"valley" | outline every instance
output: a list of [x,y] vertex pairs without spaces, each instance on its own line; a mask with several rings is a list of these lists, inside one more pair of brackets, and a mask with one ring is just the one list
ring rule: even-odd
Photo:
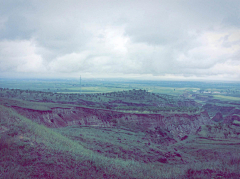
[[[17,85],[14,81],[1,82],[5,87],[0,88],[0,178],[144,178],[240,178],[240,171],[240,102],[238,98],[240,85],[235,83],[231,84],[225,83],[214,84],[201,82],[148,82],[110,81],[106,82],[100,81],[86,81],[83,85],[92,87],[85,90],[73,81],[58,82],[52,81],[45,82],[41,80],[41,85],[35,85],[40,82],[20,81]],[[219,90],[224,97],[219,97],[219,93],[213,93]],[[67,84],[72,85],[66,90]],[[203,93],[207,90],[211,93]]]

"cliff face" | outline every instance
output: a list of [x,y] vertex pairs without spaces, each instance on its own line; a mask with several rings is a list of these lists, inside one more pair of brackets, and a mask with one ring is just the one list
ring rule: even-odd
[[142,129],[140,130],[156,132],[156,128],[159,127],[168,130],[175,140],[180,140],[187,135],[194,134],[201,125],[212,124],[207,112],[203,112],[199,114],[190,115],[186,114],[169,114],[165,116],[160,114],[137,114],[123,113],[114,111],[98,109],[92,109],[80,107],[68,108],[54,108],[51,110],[45,111],[35,110],[17,107],[13,107],[18,113],[38,123],[38,124],[42,124],[50,128],[56,128],[70,126],[75,125],[90,126],[109,127],[113,127],[122,124],[132,126],[137,126]]
[[[234,113],[235,109],[236,111],[235,107],[229,106],[222,106],[210,104],[205,104],[203,107],[203,109],[209,112],[209,114],[212,114],[212,116],[215,116],[213,120],[216,122],[218,122],[222,120],[223,120],[221,116],[221,115],[224,116]],[[219,114],[220,113],[222,114]]]
[[127,116],[123,116],[118,120],[122,120],[127,121],[130,123],[134,123],[140,126],[141,126],[147,130],[155,131],[158,126],[169,131],[175,139],[179,139],[179,140],[186,135],[195,134],[196,131],[201,125],[212,124],[212,122],[209,117],[207,112],[203,112],[197,115],[179,114],[170,114],[166,116],[159,114],[128,114]]
[[45,111],[35,110],[17,107],[13,107],[18,113],[30,119],[39,124],[42,124],[50,128],[57,128],[75,125],[93,126],[108,127],[112,127],[114,123],[109,120],[111,118],[108,116],[112,114],[110,113],[105,114],[103,109],[101,112],[97,110],[93,109],[85,108],[54,108],[51,110]]
[[218,138],[222,139],[233,138],[240,138],[240,130],[239,125],[236,124],[240,124],[240,123],[234,124],[235,121],[234,120],[232,124],[217,124],[210,126],[202,126],[197,130],[196,134],[202,137],[209,138],[213,138],[218,139]]
[[232,111],[231,112],[228,116],[227,116],[224,118],[223,123],[226,124],[231,124],[238,125],[239,127],[240,123],[240,109],[236,109]]
[[166,127],[176,139],[181,139],[186,136],[194,134],[201,125],[211,125],[212,123],[212,122],[209,117],[207,112],[203,112],[197,115],[189,115],[185,114],[179,115],[175,115],[164,118],[165,129]]

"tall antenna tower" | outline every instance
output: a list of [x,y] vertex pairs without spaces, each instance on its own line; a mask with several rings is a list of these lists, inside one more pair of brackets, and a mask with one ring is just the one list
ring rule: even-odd
[[82,92],[81,83],[81,75],[80,77],[80,96]]

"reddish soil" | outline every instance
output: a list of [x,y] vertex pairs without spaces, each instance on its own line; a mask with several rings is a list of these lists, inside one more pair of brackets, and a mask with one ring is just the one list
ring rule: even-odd
[[222,121],[223,119],[223,117],[221,113],[219,112],[217,113],[216,114],[212,119],[213,121],[218,122]]
[[150,130],[154,131],[158,126],[167,130],[170,132],[174,139],[178,140],[182,139],[186,135],[194,134],[201,125],[212,124],[212,122],[209,117],[206,111],[199,114],[187,115],[189,114],[169,114],[165,116],[161,114],[131,114],[108,110],[98,109],[93,109],[81,107],[67,108],[54,108],[51,110],[44,111],[29,109],[18,107],[12,107],[20,114],[40,124],[42,124],[50,128],[56,128],[69,126],[76,125],[89,126],[110,127],[114,127],[122,124],[127,125],[134,126],[138,126],[139,129],[146,131]]

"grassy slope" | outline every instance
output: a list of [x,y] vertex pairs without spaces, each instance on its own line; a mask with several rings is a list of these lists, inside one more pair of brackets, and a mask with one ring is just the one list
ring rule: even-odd
[[151,143],[151,145],[148,145],[149,141],[147,139],[143,139],[145,135],[143,132],[132,132],[126,129],[122,128],[104,128],[84,127],[70,126],[65,128],[54,129],[54,130],[71,139],[78,142],[80,144],[91,150],[101,154],[102,155],[112,158],[120,158],[126,160],[133,160],[138,161],[142,163],[151,163],[155,165],[162,165],[157,161],[164,157],[160,154],[166,152],[161,149],[161,144],[157,144]]
[[[149,152],[145,144],[143,145],[144,140],[141,140],[143,134],[139,133],[132,133],[123,129],[119,130],[110,130],[108,134],[97,129],[92,128],[86,129],[76,129],[77,131],[70,127],[66,128],[53,130],[37,124],[26,118],[18,114],[9,108],[0,105],[0,141],[1,147],[0,152],[0,156],[5,156],[0,158],[0,178],[68,178],[75,177],[88,178],[183,178],[200,176],[200,178],[206,178],[213,176],[221,175],[230,178],[234,178],[240,169],[240,157],[235,155],[239,153],[238,140],[215,142],[208,139],[200,139],[193,136],[171,147],[176,149],[183,155],[183,159],[189,162],[182,165],[158,164],[151,163],[145,164],[133,156],[128,157],[120,156],[123,154],[118,150],[121,146],[125,150],[136,148],[141,149],[143,155]],[[110,143],[113,150],[109,152],[106,145],[100,148],[99,144]],[[76,139],[82,134],[85,141]],[[101,154],[96,150],[105,150],[105,153]],[[156,147],[152,143],[151,148],[156,149]],[[119,137],[123,143],[117,142]],[[231,144],[235,145],[226,145],[226,143]],[[126,134],[131,133],[132,135]]]
[[72,106],[76,106],[74,105],[64,104],[54,103],[38,102],[29,101],[18,99],[12,99],[0,98],[0,105],[8,106],[9,107],[14,106],[18,106],[24,108],[39,110],[43,110],[43,111],[47,110],[51,110],[51,108],[61,107],[62,108],[70,108]]
[[[88,150],[78,143],[52,130],[37,124],[26,118],[18,114],[15,111],[0,105],[1,125],[7,130],[8,135],[1,134],[1,156],[5,156],[0,160],[0,164],[2,172],[0,177],[15,177],[17,173],[25,178],[30,177],[30,178],[39,177],[39,176],[48,178],[47,174],[55,177],[67,174],[72,173],[72,176],[89,176],[94,175],[93,178],[102,178],[106,176],[117,178],[144,178],[147,176],[153,178],[168,175],[170,174],[162,172],[160,168],[156,168],[151,165],[141,164],[132,160],[127,160],[108,158]],[[58,170],[58,166],[65,172],[56,171],[51,170]],[[35,173],[39,168],[43,170],[39,173]],[[38,160],[39,154],[44,160]],[[8,143],[8,147],[4,146],[4,143]],[[23,157],[26,161],[21,161]],[[62,166],[63,161],[66,165]],[[73,169],[70,165],[74,165]],[[81,171],[86,171],[83,173],[79,172]],[[10,156],[15,155],[15,158]]]
[[[66,107],[78,105],[89,107],[108,109],[121,110],[125,111],[128,110],[134,111],[142,113],[143,111],[154,112],[166,111],[191,112],[195,112],[199,110],[198,106],[188,107],[183,105],[187,100],[181,97],[163,94],[159,94],[149,93],[143,90],[137,90],[118,92],[102,94],[91,94],[85,95],[52,93],[32,91],[24,90],[26,91],[14,90],[7,90],[3,89],[5,90],[0,91],[0,96],[4,97],[0,99],[0,104],[7,106],[19,106],[32,109],[43,110],[47,110],[53,107]],[[36,101],[31,104],[25,101]],[[5,98],[16,99],[16,101],[7,99]],[[41,101],[49,102],[46,104]],[[179,101],[181,105],[179,107]],[[66,103],[64,104],[60,104],[58,103]]]

